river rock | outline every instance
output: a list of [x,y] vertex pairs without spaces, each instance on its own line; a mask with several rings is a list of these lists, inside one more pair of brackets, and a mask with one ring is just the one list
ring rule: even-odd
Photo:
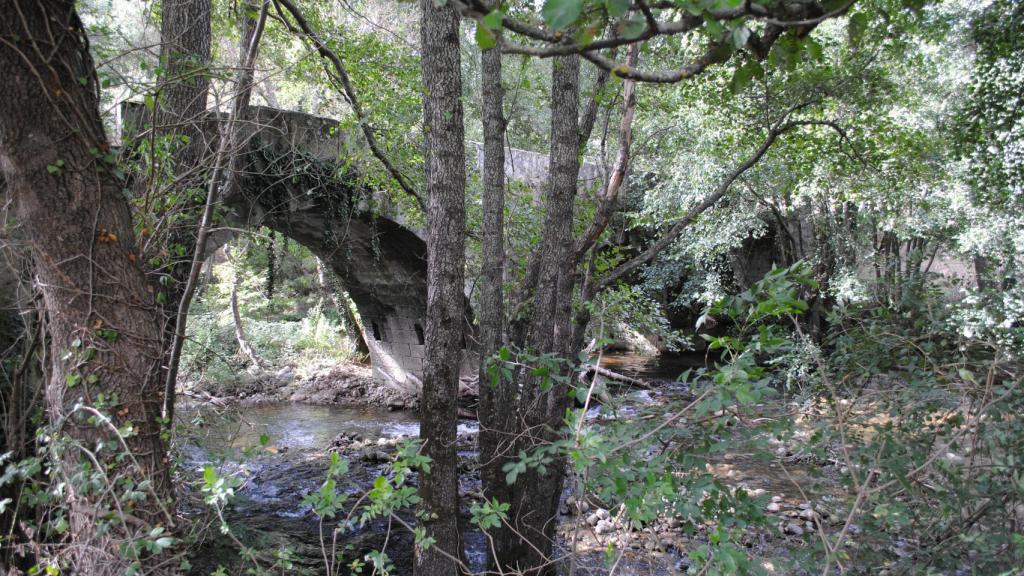
[[608,510],[604,509],[599,509],[595,512],[601,519],[605,519],[606,520],[610,518],[610,513]]
[[291,382],[294,378],[295,374],[294,370],[290,367],[286,366],[277,372],[276,379],[281,382],[287,384]]
[[788,522],[784,527],[784,532],[791,535],[800,536],[804,533],[804,529],[800,525],[799,523],[793,522]]
[[602,519],[599,514],[594,513],[594,514],[589,515],[586,519],[587,524],[591,526],[596,526]]
[[614,531],[615,527],[613,523],[605,519],[601,519],[596,525],[595,530],[597,534],[601,535],[610,533]]
[[778,513],[781,509],[780,504],[776,502],[772,502],[766,505],[766,511],[773,513]]
[[362,459],[367,462],[373,464],[377,464],[390,462],[390,456],[384,452],[380,451],[368,451],[363,455]]

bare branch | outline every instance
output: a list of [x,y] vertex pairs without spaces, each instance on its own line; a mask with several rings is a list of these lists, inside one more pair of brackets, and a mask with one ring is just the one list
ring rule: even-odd
[[[629,161],[630,149],[632,142],[632,127],[636,104],[635,81],[627,80],[623,83],[623,110],[619,133],[619,147],[613,167],[602,195],[594,218],[582,236],[577,239],[573,251],[573,262],[579,262],[585,253],[594,243],[607,227],[617,201],[619,191],[624,181]],[[627,64],[632,67],[636,64],[639,53],[639,45],[633,45],[627,58]]]

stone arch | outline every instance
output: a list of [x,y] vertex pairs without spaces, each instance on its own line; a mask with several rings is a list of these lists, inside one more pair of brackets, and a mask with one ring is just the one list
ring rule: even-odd
[[[426,297],[426,245],[418,230],[379,210],[379,199],[343,161],[353,144],[335,120],[265,107],[252,107],[244,125],[250,132],[239,181],[241,192],[222,200],[231,218],[242,227],[266,227],[301,243],[332,268],[353,301],[368,333],[375,325],[377,334],[366,334],[375,381],[417,395],[421,384],[424,350],[415,327],[425,325]],[[122,140],[129,143],[145,124],[145,109],[139,104],[125,104],[122,110]],[[207,128],[210,142],[215,142],[217,116],[211,115]],[[230,239],[229,235],[216,238],[220,245]]]

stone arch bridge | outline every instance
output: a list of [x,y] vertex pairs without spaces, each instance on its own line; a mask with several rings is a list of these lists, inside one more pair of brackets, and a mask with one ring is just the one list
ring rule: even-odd
[[[244,154],[239,193],[223,200],[232,217],[245,227],[265,226],[303,244],[333,269],[358,309],[370,353],[374,377],[377,382],[410,392],[418,392],[423,369],[426,298],[426,249],[424,230],[405,220],[368,187],[346,159],[364,147],[361,134],[342,131],[337,120],[253,105],[243,123],[250,135]],[[547,155],[512,149],[506,152],[506,175],[539,191],[547,180]],[[128,142],[140,133],[147,111],[139,104],[124,104],[121,110],[122,141]],[[587,163],[581,172],[581,186],[590,187],[601,181],[598,167]],[[211,116],[206,134],[216,135],[216,117]],[[477,149],[476,162],[482,167],[482,147],[471,144],[470,150]]]

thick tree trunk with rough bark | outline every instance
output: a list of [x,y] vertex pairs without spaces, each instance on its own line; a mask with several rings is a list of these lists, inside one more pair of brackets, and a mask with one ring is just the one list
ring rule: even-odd
[[421,0],[421,63],[424,86],[425,177],[428,206],[427,220],[428,286],[425,339],[425,360],[421,406],[421,437],[425,444],[424,453],[432,459],[429,472],[422,473],[419,483],[419,524],[435,542],[429,548],[416,550],[414,571],[417,576],[450,576],[457,573],[462,551],[458,529],[458,485],[456,451],[457,397],[465,305],[463,290],[465,257],[464,252],[465,215],[465,157],[459,38],[459,17],[451,2],[439,7],[433,0]]
[[[502,346],[504,315],[503,297],[504,257],[504,231],[503,226],[505,171],[505,120],[503,112],[502,57],[498,47],[481,51],[482,97],[484,153],[482,210],[483,214],[482,266],[479,302],[480,341],[479,402],[478,416],[480,422],[479,457],[483,487],[486,498],[506,503],[511,502],[511,493],[502,470],[512,451],[512,426],[514,421],[515,383],[500,379],[493,383],[487,373],[488,359]],[[509,540],[506,533],[494,539],[496,548],[504,547]],[[496,556],[501,557],[507,553],[504,549],[496,549]],[[496,532],[506,532],[504,526]]]
[[[551,143],[547,208],[540,252],[539,275],[531,314],[532,322],[527,343],[532,352],[565,354],[571,337],[571,308],[575,269],[572,265],[572,222],[580,162],[579,155],[580,137],[578,121],[579,95],[579,56],[554,58],[552,78]],[[544,574],[554,570],[550,562],[557,512],[564,474],[561,463],[554,463],[542,474],[532,469],[521,475],[514,486],[510,520],[517,534],[512,534],[501,564],[510,569],[517,569],[526,574]],[[520,449],[530,451],[540,443],[557,439],[568,400],[565,384],[557,384],[545,393],[536,377],[525,374],[521,380],[520,421],[531,431],[530,441],[521,443]]]
[[[206,189],[206,198],[195,228],[195,236],[188,230],[180,237],[191,253],[190,265],[172,267],[172,275],[185,278],[183,282],[174,285],[171,291],[173,295],[167,304],[176,303],[165,327],[165,333],[169,332],[170,344],[165,346],[168,367],[165,376],[165,399],[162,416],[169,422],[173,422],[176,382],[185,335],[188,314],[199,280],[215,208],[220,202],[220,175],[227,170],[224,186],[230,195],[238,186],[238,177],[242,164],[239,153],[246,145],[252,130],[247,124],[238,120],[246,115],[252,91],[252,82],[258,49],[266,21],[268,4],[265,0],[258,21],[248,15],[256,6],[247,2],[242,20],[239,70],[236,80],[236,92],[230,116],[223,130],[208,174],[204,173],[203,183]],[[207,27],[206,36],[208,36],[209,7],[207,3],[205,17]]]
[[204,140],[203,124],[206,111],[209,86],[209,73],[207,69],[211,52],[211,0],[163,0],[161,6],[161,61],[164,67],[164,81],[160,88],[157,111],[157,131],[161,134],[172,134],[189,138],[174,150],[175,175],[182,175],[195,168],[207,153],[209,147]]
[[[70,0],[3,0],[0,4],[9,17],[0,20],[0,72],[7,81],[0,103],[0,166],[35,261],[35,278],[43,297],[48,319],[50,378],[46,391],[53,441],[69,443],[57,465],[58,478],[65,483],[66,511],[70,520],[68,555],[78,574],[124,574],[131,561],[118,551],[117,544],[143,536],[158,524],[170,528],[173,523],[173,506],[165,444],[158,421],[163,393],[161,374],[161,329],[158,312],[137,259],[131,217],[123,193],[124,184],[114,174],[98,109],[98,84],[83,27]],[[110,490],[84,490],[79,477],[91,469]],[[125,482],[132,482],[145,497],[125,497]],[[163,558],[141,558],[145,572]],[[111,419],[91,418],[99,410]],[[111,523],[109,517],[122,517],[123,523]]]
[[[147,212],[153,202],[150,198],[162,194],[175,194],[179,200],[164,218],[178,213],[184,216],[171,219],[162,243],[160,269],[169,275],[171,282],[161,284],[159,301],[163,309],[165,364],[171,366],[171,379],[176,378],[176,350],[180,345],[177,327],[183,323],[178,312],[185,294],[196,240],[197,226],[204,208],[200,193],[208,189],[206,163],[210,150],[204,130],[209,83],[209,65],[211,53],[211,0],[163,0],[161,7],[161,49],[160,56],[163,74],[155,99],[157,104],[153,109],[151,130],[155,139],[167,139],[171,144],[174,182],[168,185],[156,178],[144,179],[136,184],[136,194],[143,196],[143,212]],[[167,391],[162,412],[169,420],[173,420],[175,396],[172,382]]]
[[[171,190],[182,200],[176,209],[185,213],[169,231],[167,240],[168,248],[180,243],[186,255],[171,262],[170,273],[175,282],[169,286],[165,294],[168,334],[174,333],[175,316],[189,271],[190,258],[195,242],[196,226],[203,203],[199,196],[206,188],[207,171],[204,167],[211,148],[204,131],[210,80],[208,67],[211,55],[211,0],[163,0],[161,7],[161,61],[164,72],[157,94],[153,129],[157,138],[170,138],[173,143],[172,163],[175,180]],[[157,186],[159,182],[148,182],[147,186]]]

